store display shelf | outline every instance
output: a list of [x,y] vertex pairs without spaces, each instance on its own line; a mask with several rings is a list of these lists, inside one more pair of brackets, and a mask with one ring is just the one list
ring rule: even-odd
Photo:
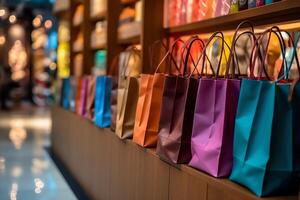
[[68,16],[69,12],[69,8],[62,8],[64,9],[57,10],[53,12],[54,15],[59,18],[65,18],[63,17]]
[[73,48],[72,52],[76,54],[83,53],[83,49],[74,50]]
[[127,45],[136,44],[140,43],[141,39],[141,37],[142,36],[139,35],[135,36],[127,38],[118,39],[119,46],[120,45]]
[[90,18],[91,22],[96,23],[96,22],[105,20],[107,15],[107,11],[104,11],[94,16],[90,16]]
[[74,5],[83,4],[85,0],[74,0]]
[[72,28],[77,29],[81,28],[83,23],[84,22],[81,22],[77,24],[72,24]]
[[203,33],[211,32],[221,30],[231,30],[236,28],[239,23],[246,20],[251,21],[255,25],[265,25],[283,22],[292,20],[296,20],[300,18],[299,14],[300,4],[300,0],[282,0],[282,1],[260,7],[234,13],[227,15],[201,21],[169,28],[165,28],[165,31],[170,35],[185,35]]
[[105,43],[104,45],[103,43],[103,45],[95,46],[91,46],[91,49],[92,51],[103,50],[107,48]]
[[136,4],[134,3],[136,3],[141,0],[130,0],[132,1],[125,2],[121,2],[122,6],[126,7],[127,6],[131,6]]
[[[152,199],[163,200],[167,199],[180,200],[184,199],[213,200],[262,200],[263,198],[257,197],[245,188],[226,179],[218,179],[185,165],[177,165],[171,164],[162,159],[156,154],[155,149],[147,149],[139,146],[130,140],[121,140],[109,129],[102,129],[97,127],[90,121],[72,112],[59,107],[52,107],[53,128],[52,139],[52,149],[56,155],[61,159],[87,193],[93,199],[120,199],[129,200]],[[269,197],[268,200],[297,200],[297,196],[283,196],[281,197]]]

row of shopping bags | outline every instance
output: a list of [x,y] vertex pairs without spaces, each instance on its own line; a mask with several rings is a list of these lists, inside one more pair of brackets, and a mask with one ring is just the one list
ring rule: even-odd
[[[156,147],[157,154],[177,164],[186,164],[205,172],[215,177],[230,177],[231,180],[247,187],[258,196],[264,196],[278,194],[292,194],[296,192],[299,186],[300,156],[300,86],[299,81],[300,69],[296,45],[299,39],[276,27],[271,28],[258,35],[254,33],[254,27],[250,24],[250,30],[240,31],[240,27],[250,23],[246,22],[240,25],[233,36],[231,45],[227,43],[222,32],[216,32],[207,40],[203,40],[197,36],[193,36],[186,41],[179,39],[175,40],[159,64],[154,74],[139,74],[140,66],[140,52],[136,49],[128,49],[129,57],[122,65],[117,81],[113,85],[112,76],[106,76],[96,77],[94,105],[95,124],[101,127],[107,127],[116,123],[115,133],[122,139],[131,139],[140,146],[147,147]],[[277,38],[282,58],[279,64],[277,77],[270,75],[265,63],[268,58],[267,52],[270,44],[271,36]],[[242,36],[250,37],[252,42],[250,58],[245,62],[247,66],[240,66],[239,59],[236,53],[235,45]],[[218,58],[219,62],[212,63],[208,58],[208,48],[216,39],[221,41],[221,53]],[[87,96],[91,95],[87,81],[81,81],[81,94]],[[91,110],[85,101],[77,101],[87,105],[76,108],[77,114],[86,115],[87,110]],[[226,57],[227,63],[224,76],[220,75],[222,56]],[[290,80],[289,75],[292,68],[296,68],[297,78]],[[137,69],[133,74],[130,67],[131,61],[135,63]],[[62,89],[68,93],[71,84],[67,84]],[[246,75],[240,72],[242,67],[246,67]],[[63,105],[67,107],[70,103],[63,101]],[[226,47],[229,55],[224,54]],[[286,56],[289,51],[292,56]],[[161,73],[163,67],[167,68]],[[180,52],[178,56],[174,52]]]

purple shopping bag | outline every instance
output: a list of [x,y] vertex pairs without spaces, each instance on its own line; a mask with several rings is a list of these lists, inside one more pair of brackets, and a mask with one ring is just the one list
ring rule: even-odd
[[78,107],[79,105],[79,113],[76,114],[79,114],[81,116],[85,116],[86,112],[87,95],[88,85],[88,77],[86,76],[82,78],[81,84],[80,97],[80,101],[77,103],[79,103]]
[[[230,175],[232,167],[233,154],[233,136],[236,112],[240,89],[240,80],[234,78],[235,73],[235,62],[233,62],[231,71],[233,78],[229,78],[228,74],[231,66],[230,60],[234,58],[234,47],[238,39],[235,34],[227,67],[226,74],[226,78],[203,78],[199,80],[199,84],[194,117],[194,123],[191,142],[192,158],[189,165],[195,168],[202,170],[215,177],[226,177]],[[222,53],[225,42],[222,34],[221,38],[223,42],[223,47],[221,51]],[[218,75],[220,63],[216,73]],[[249,31],[242,33],[243,34],[249,34]],[[215,33],[212,37],[217,37]],[[223,58],[221,53],[220,60]],[[250,34],[254,37],[254,34]]]
[[[159,131],[156,152],[161,158],[169,160],[174,163],[188,163],[191,158],[191,136],[193,125],[193,119],[195,106],[198,87],[198,77],[192,77],[193,72],[189,72],[189,58],[192,58],[191,54],[191,50],[194,44],[200,43],[200,48],[196,49],[194,47],[194,55],[196,53],[201,56],[204,43],[201,39],[196,36],[188,40],[185,45],[187,50],[185,55],[184,50],[182,53],[185,58],[184,70],[183,75],[175,76],[166,76],[163,94],[161,112]],[[196,69],[197,66],[191,66]]]

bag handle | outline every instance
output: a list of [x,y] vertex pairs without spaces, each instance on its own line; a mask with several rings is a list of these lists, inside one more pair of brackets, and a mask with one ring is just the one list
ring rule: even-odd
[[130,59],[133,55],[137,55],[140,59],[142,58],[141,55],[141,51],[134,46],[131,46],[127,48],[124,52],[129,53],[129,55],[127,55],[127,59],[124,59],[124,61],[122,65],[123,65],[123,69],[121,74],[124,78],[126,76],[126,72],[128,72],[129,65]]
[[[186,42],[185,46],[185,50],[187,50],[184,61],[184,65],[185,71],[184,76],[188,75],[187,74],[189,56],[191,59],[192,63],[194,67],[193,71],[191,72],[190,73],[188,77],[190,78],[194,73],[196,70],[199,76],[201,76],[200,72],[199,72],[197,67],[202,57],[204,46],[205,48],[205,43],[202,39],[197,36],[193,36]],[[192,48],[195,43],[195,42],[199,42],[201,46],[201,54],[198,59],[196,63],[195,62],[191,53]],[[210,65],[210,67],[212,67],[211,63],[208,57],[206,56],[207,59]],[[182,56],[184,56],[184,52],[183,51]]]
[[[263,40],[266,35],[268,34],[269,38],[268,36],[267,44],[265,49],[263,49],[262,57],[259,56],[261,63],[262,71],[260,68],[260,74],[258,78],[261,79],[262,77],[262,72],[264,72],[267,79],[270,80],[272,80],[271,79],[267,71],[265,66],[265,62],[267,57],[267,52],[270,42],[272,33],[276,34],[275,35],[278,39],[280,46],[281,52],[283,56],[284,61],[282,64],[283,66],[285,61],[286,64],[285,49],[286,47],[283,40],[282,36],[278,27],[273,27],[269,29],[268,29],[261,34],[256,41],[256,43],[252,51],[250,59],[251,60],[250,65],[250,77],[251,79],[255,79],[254,72],[255,64],[258,54],[260,54]],[[279,36],[278,34],[279,31]]]
[[[200,74],[197,68],[195,61],[192,56],[191,53],[192,48],[195,43],[196,42],[198,41],[200,43],[201,53],[205,45],[204,41],[197,36],[192,36],[192,37],[188,39],[184,45],[183,50],[181,56],[182,56],[181,59],[183,60],[184,64],[184,69],[183,76],[185,76],[187,75],[188,67],[189,63],[188,62],[190,57],[192,63],[194,67],[194,69],[192,73],[190,73],[190,77],[196,69],[197,73],[198,71],[198,75]],[[201,56],[200,56],[198,60],[199,60]]]
[[[171,65],[172,67],[171,63],[173,62],[178,73],[181,74],[181,70],[180,72],[181,66],[179,68],[176,61],[173,56],[174,51],[176,47],[179,43],[183,43],[184,45],[184,41],[180,38],[179,38],[175,40],[171,46],[171,49],[169,49],[158,65],[155,71],[155,73],[158,73],[158,71],[161,66],[166,60],[168,58],[170,59],[169,74],[171,74]],[[182,62],[181,60],[180,62]]]
[[203,50],[202,58],[202,67],[201,74],[203,74],[205,63],[205,58],[207,58],[207,56],[206,51],[208,47],[213,40],[213,39],[217,38],[221,39],[222,43],[220,56],[219,58],[219,62],[217,68],[217,72],[214,72],[214,70],[212,66],[210,66],[213,73],[213,76],[218,77],[219,75],[219,74],[221,63],[223,56],[224,50],[224,46],[226,46],[230,51],[230,47],[226,41],[225,41],[223,32],[219,31],[215,32],[214,32],[208,40]]
[[[232,68],[233,66],[231,77],[234,78],[235,78],[235,73],[236,65],[235,67],[234,57],[237,57],[236,48],[237,41],[238,41],[241,36],[247,34],[248,36],[249,34],[250,40],[252,35],[254,43],[255,45],[256,37],[254,31],[254,27],[252,23],[250,21],[246,20],[246,21],[241,22],[237,27],[234,33],[232,40],[231,48],[228,61],[226,66],[226,70],[225,77],[228,78],[229,78],[229,73],[232,60],[233,60]],[[238,35],[239,31],[244,25],[249,25],[250,31],[244,31],[243,33],[239,34]],[[240,77],[240,69],[239,64],[238,66],[238,71]],[[237,64],[238,64],[238,60],[237,59]]]
[[[286,33],[289,39],[288,41],[293,49],[293,52],[292,57],[288,65],[287,60],[286,61],[284,64],[286,69],[282,76],[278,78],[277,82],[278,82],[284,79],[284,76],[287,80],[289,77],[289,73],[292,67],[294,61],[295,59],[298,71],[299,76],[300,78],[300,68],[299,61],[297,53],[297,48],[296,46],[299,41],[299,37],[294,40],[290,33],[284,30],[280,30],[281,32]],[[281,66],[280,73],[283,69],[283,66]],[[281,35],[283,42],[284,42],[282,35]]]

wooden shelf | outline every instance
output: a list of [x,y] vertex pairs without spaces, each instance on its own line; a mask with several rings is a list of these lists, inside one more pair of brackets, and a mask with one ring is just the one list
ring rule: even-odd
[[106,44],[103,45],[95,47],[91,46],[91,50],[94,51],[101,50],[105,50],[106,48]]
[[236,28],[238,24],[243,21],[247,20],[251,21],[254,25],[265,25],[294,20],[300,19],[299,11],[300,7],[300,0],[282,0],[282,1],[260,7],[234,13],[227,15],[192,23],[164,29],[170,35],[178,36],[179,35],[184,35],[213,32],[220,30],[231,30]]
[[118,39],[118,44],[121,45],[126,45],[139,44],[140,42],[141,37],[142,36],[138,35],[136,36],[135,36],[123,39]]
[[59,18],[63,18],[69,15],[69,13],[68,13],[70,8],[66,9],[64,9],[53,12],[53,15]]
[[127,6],[133,6],[134,5],[139,1],[141,0],[133,0],[133,1],[126,3],[122,3],[121,2],[122,6],[126,7]]
[[77,24],[72,24],[72,28],[78,29],[79,27],[80,29],[83,23],[82,21],[81,23]]
[[71,51],[75,54],[83,53],[83,49],[79,49],[81,50],[73,50]]
[[[95,126],[94,123],[72,112],[59,107],[53,107],[52,112],[53,125],[52,140],[52,151],[59,157],[72,173],[83,188],[92,199],[116,199],[129,200],[152,199],[163,200],[167,199],[178,200],[186,199],[209,200],[261,200],[266,199],[257,197],[247,189],[227,179],[220,179],[212,177],[202,172],[185,165],[171,165],[160,159],[154,149],[147,149],[135,144],[132,140],[121,140],[109,129],[101,129]],[[281,197],[269,197],[268,200],[297,200],[297,196],[283,196]]]
[[102,21],[106,19],[107,12],[105,11],[103,12],[102,12],[98,14],[95,16],[90,16],[90,18],[91,22],[95,23],[99,21]]

